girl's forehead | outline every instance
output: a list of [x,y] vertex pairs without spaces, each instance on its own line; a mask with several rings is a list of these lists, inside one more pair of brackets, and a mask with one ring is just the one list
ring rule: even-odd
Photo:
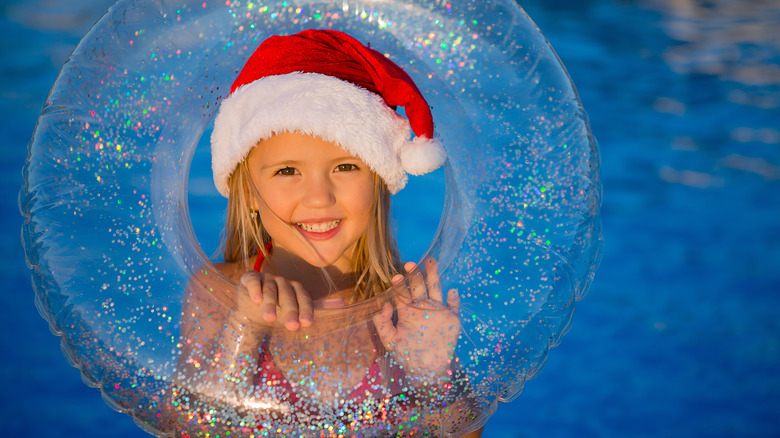
[[249,156],[263,161],[281,158],[302,160],[331,159],[337,159],[348,158],[362,160],[349,152],[338,144],[324,139],[318,136],[296,132],[283,132],[259,141],[251,151]]

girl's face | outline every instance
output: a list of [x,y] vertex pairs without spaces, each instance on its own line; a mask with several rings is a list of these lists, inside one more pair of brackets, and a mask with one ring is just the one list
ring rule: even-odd
[[351,266],[352,249],[357,241],[367,230],[373,203],[374,174],[362,160],[352,156],[335,144],[314,136],[297,133],[281,133],[260,142],[251,152],[247,159],[251,179],[267,208],[257,205],[264,228],[273,239],[274,245],[283,247],[312,265],[322,267],[332,265],[347,273]]

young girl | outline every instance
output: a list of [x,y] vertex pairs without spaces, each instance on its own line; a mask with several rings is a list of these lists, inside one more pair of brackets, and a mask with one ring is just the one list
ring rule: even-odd
[[[454,430],[470,416],[467,403],[460,401],[457,360],[453,355],[459,332],[458,293],[441,291],[435,259],[428,259],[421,268],[410,262],[403,267],[388,225],[390,195],[404,187],[408,173],[423,174],[440,167],[446,158],[443,148],[433,138],[433,123],[429,107],[408,74],[381,54],[338,31],[309,31],[266,39],[249,59],[220,107],[212,136],[213,172],[218,191],[229,199],[224,246],[224,262],[216,266],[221,276],[202,270],[191,282],[183,311],[182,352],[177,372],[176,409],[188,415],[179,429],[184,436],[195,422],[200,430],[206,418],[218,429],[249,433],[241,419],[266,420],[310,430],[332,430],[334,421],[356,433],[371,426],[406,424],[422,413],[425,420],[419,431]],[[203,414],[218,404],[239,411],[235,419]],[[238,285],[234,292],[217,293],[222,275]],[[408,121],[392,109],[402,105]],[[429,411],[441,412],[444,405],[447,415],[424,415]]]

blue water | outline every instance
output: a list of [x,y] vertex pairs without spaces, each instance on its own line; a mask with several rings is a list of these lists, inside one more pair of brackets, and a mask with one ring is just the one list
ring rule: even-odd
[[[522,3],[549,39],[575,81],[601,146],[604,189],[603,215],[606,243],[603,262],[589,295],[578,306],[572,330],[550,356],[548,365],[515,402],[501,406],[486,428],[485,437],[771,437],[780,435],[780,234],[780,3],[775,1],[721,0],[537,0]],[[15,197],[21,183],[20,171],[37,114],[61,64],[86,30],[108,6],[109,1],[6,0],[0,6],[1,114],[3,147],[0,151],[1,252],[7,256],[0,268],[6,289],[0,296],[0,347],[5,357],[0,368],[4,393],[1,398],[0,427],[3,436],[46,437],[147,437],[127,416],[113,412],[62,358],[58,342],[37,313],[19,238],[21,223]]]

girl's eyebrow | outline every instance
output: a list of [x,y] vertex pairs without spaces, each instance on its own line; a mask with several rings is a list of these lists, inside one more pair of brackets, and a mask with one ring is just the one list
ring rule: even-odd
[[[281,160],[281,161],[270,163],[266,165],[262,165],[260,169],[264,169],[286,167],[292,167],[297,166],[301,164],[301,160]],[[347,161],[359,160],[360,159],[351,155],[345,154],[345,155],[334,158],[329,161],[332,163]]]
[[261,166],[261,169],[275,168],[284,167],[291,167],[299,164],[299,161],[293,160],[281,160],[283,161],[276,162]]
[[332,160],[332,162],[345,161],[355,160],[359,160],[358,158],[351,155],[345,155],[343,156],[337,157]]

